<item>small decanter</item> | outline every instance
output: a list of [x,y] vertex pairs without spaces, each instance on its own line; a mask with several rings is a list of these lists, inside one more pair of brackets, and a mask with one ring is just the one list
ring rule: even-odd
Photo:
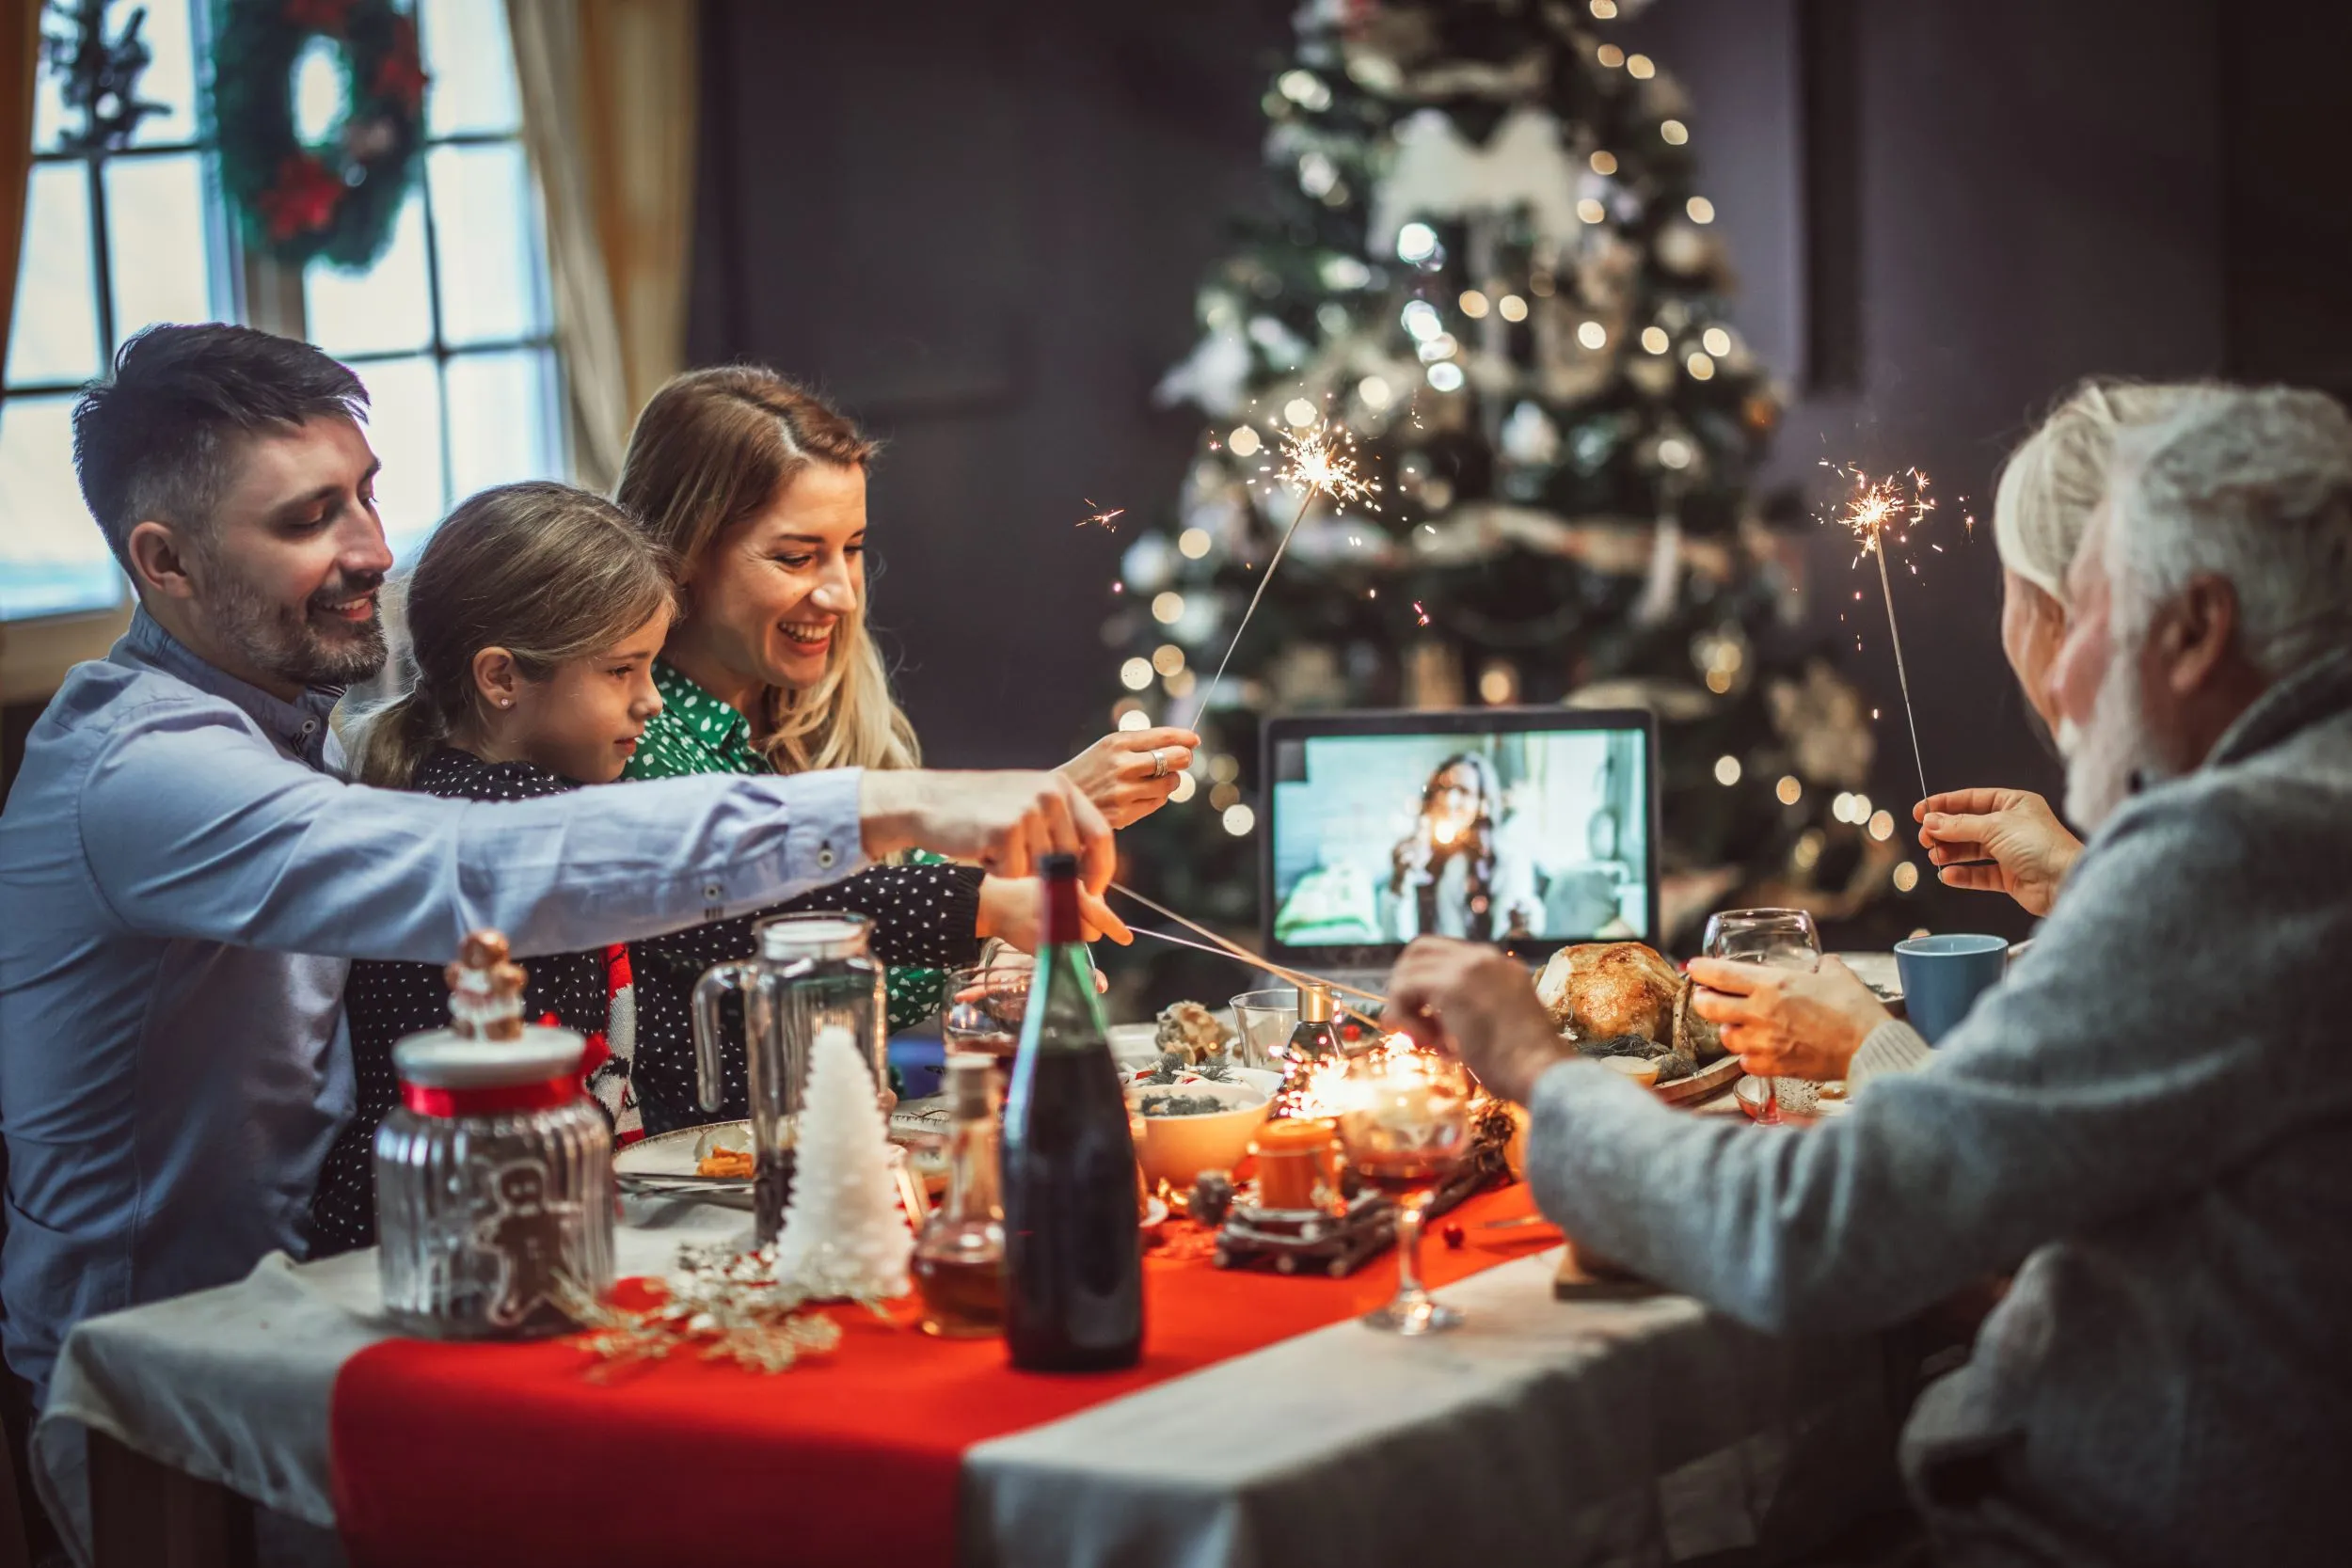
[[991,1338],[1002,1332],[1003,1226],[998,1196],[995,1114],[993,1092],[993,1058],[976,1053],[955,1053],[947,1057],[946,1091],[951,1117],[947,1151],[949,1174],[946,1199],[928,1220],[916,1241],[912,1272],[922,1302],[921,1325],[926,1333],[946,1338]]
[[1298,1021],[1288,1041],[1279,1052],[1284,1077],[1273,1099],[1270,1118],[1278,1120],[1299,1115],[1320,1115],[1310,1108],[1311,1081],[1322,1064],[1339,1060],[1346,1052],[1336,1022],[1336,1010],[1329,986],[1311,982],[1298,987]]

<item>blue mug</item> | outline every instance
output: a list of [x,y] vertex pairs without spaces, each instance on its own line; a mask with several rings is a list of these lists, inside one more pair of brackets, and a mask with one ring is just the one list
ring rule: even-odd
[[1937,1042],[1964,1018],[1980,994],[1994,987],[2005,976],[2010,943],[1996,936],[1956,934],[1912,938],[1894,945],[1909,1022],[1931,1044]]

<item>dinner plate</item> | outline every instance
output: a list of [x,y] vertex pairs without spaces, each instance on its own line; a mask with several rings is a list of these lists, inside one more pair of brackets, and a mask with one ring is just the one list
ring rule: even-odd
[[751,1190],[750,1179],[705,1177],[696,1168],[711,1139],[723,1147],[749,1149],[752,1136],[749,1122],[741,1120],[688,1127],[647,1137],[616,1152],[613,1162],[615,1175],[626,1182],[642,1187],[658,1186],[677,1190]]
[[[1156,1042],[1158,1024],[1154,1022],[1110,1025],[1106,1032],[1106,1038],[1116,1062],[1123,1068],[1155,1063],[1165,1053]],[[1209,1009],[1212,1015],[1228,1032],[1232,1038],[1228,1046],[1239,1044],[1239,1030],[1231,1006]]]
[[1157,1024],[1150,1022],[1111,1025],[1107,1031],[1107,1039],[1115,1060],[1122,1067],[1133,1067],[1155,1062],[1162,1053],[1156,1044]]
[[1895,955],[1890,951],[1861,951],[1833,954],[1867,985],[1882,1001],[1890,1002],[1902,998],[1903,991]]

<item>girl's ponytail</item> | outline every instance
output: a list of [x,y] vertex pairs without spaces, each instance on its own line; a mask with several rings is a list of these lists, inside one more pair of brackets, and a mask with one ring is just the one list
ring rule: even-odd
[[356,782],[380,787],[405,789],[411,787],[419,767],[447,741],[448,726],[432,703],[415,687],[409,692],[354,716],[346,745],[349,775]]

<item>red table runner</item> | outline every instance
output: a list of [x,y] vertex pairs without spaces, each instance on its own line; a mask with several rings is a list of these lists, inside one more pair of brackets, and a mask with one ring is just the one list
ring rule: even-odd
[[[845,1333],[839,1348],[772,1377],[688,1357],[623,1370],[611,1382],[589,1381],[587,1354],[567,1341],[490,1347],[395,1339],[363,1350],[342,1368],[332,1394],[330,1453],[337,1514],[355,1564],[671,1561],[697,1553],[732,1563],[953,1562],[962,1455],[973,1445],[1042,1424],[1371,1309],[1394,1290],[1392,1253],[1342,1280],[1215,1269],[1199,1229],[1176,1223],[1169,1245],[1147,1254],[1145,1359],[1116,1373],[1061,1375],[1017,1372],[1007,1365],[1001,1340],[936,1340],[915,1329],[911,1303],[892,1323],[856,1307],[833,1309]],[[1530,1253],[1531,1244],[1441,1245],[1436,1231],[1533,1212],[1526,1187],[1481,1194],[1434,1226],[1422,1257],[1429,1284],[1444,1284]]]

